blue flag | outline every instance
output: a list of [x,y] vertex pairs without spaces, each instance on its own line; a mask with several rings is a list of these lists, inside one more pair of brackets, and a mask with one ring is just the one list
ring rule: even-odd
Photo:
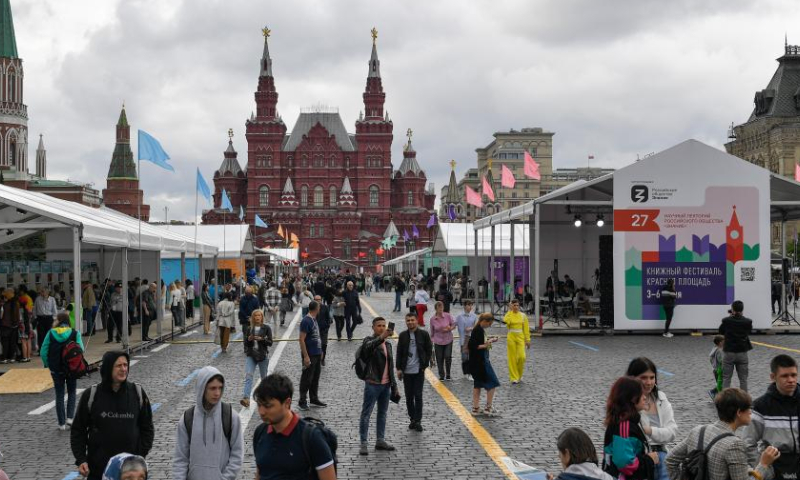
[[196,179],[197,186],[197,190],[207,201],[211,201],[211,194],[210,189],[207,183],[204,179],[200,172],[199,168],[197,168],[197,181]]
[[223,189],[221,203],[221,208],[225,209],[231,212],[232,213],[233,212],[233,208],[229,197],[227,193],[226,189]]
[[240,204],[240,208],[239,217],[240,221],[243,220],[244,216],[244,211],[242,206]]
[[261,219],[259,215],[256,214],[255,217],[255,226],[258,227],[264,228],[268,228],[268,225]]
[[147,160],[167,170],[174,172],[174,168],[166,162],[171,158],[163,149],[158,141],[153,137],[142,130],[138,130],[138,160]]

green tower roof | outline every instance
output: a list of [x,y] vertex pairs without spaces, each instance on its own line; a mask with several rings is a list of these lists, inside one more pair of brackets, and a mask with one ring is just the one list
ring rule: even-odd
[[123,105],[117,125],[118,126],[129,126],[128,123],[126,114],[124,104]]
[[19,58],[16,45],[15,35],[11,10],[10,0],[0,0],[0,57],[7,58]]

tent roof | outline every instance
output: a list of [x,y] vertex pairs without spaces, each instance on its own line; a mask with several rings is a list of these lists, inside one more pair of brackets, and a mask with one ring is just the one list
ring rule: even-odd
[[[498,225],[532,215],[536,205],[549,204],[592,205],[612,205],[613,197],[613,178],[616,173],[637,164],[631,164],[622,169],[588,181],[580,180],[551,192],[523,205],[488,216],[473,223],[476,230],[485,229],[493,225]],[[800,184],[792,179],[775,173],[771,173],[770,181],[771,221],[788,220],[800,220]],[[652,161],[669,162],[675,155],[693,155],[699,157],[711,155],[726,157],[733,161],[747,162],[696,140],[689,139],[642,161]]]
[[296,248],[287,248],[283,249],[275,248],[256,248],[256,251],[261,252],[276,258],[279,260],[283,260],[298,261],[298,256],[299,250]]
[[347,266],[353,268],[359,268],[353,264],[343,260],[330,256],[324,258],[305,265],[305,269],[306,268],[318,265],[325,266]]
[[426,247],[426,248],[415,250],[411,252],[406,253],[402,255],[382,263],[385,266],[389,266],[401,263],[401,262],[414,259],[419,256],[421,256],[431,252],[431,247]]
[[18,189],[0,184],[0,223],[3,227],[0,231],[0,245],[32,234],[37,231],[79,226],[82,242],[105,246],[167,252],[193,252],[197,248],[198,253],[213,255],[218,251],[213,245],[205,242],[194,242],[193,237],[188,237],[176,232],[169,232],[106,207],[94,208],[78,203],[60,199],[41,193]]
[[[475,238],[476,228],[471,224],[440,223],[432,254],[436,256],[445,255],[450,256],[475,256]],[[510,237],[512,224],[498,224],[495,230],[495,256],[509,256],[511,247]],[[514,224],[514,253],[518,256],[528,256],[530,248],[529,224]],[[477,230],[478,236],[478,256],[491,256],[491,229]]]
[[[197,225],[197,237],[198,241],[212,245],[218,249],[218,258],[240,258],[244,255],[254,255],[252,241],[249,231],[249,225],[241,224],[235,224],[231,225]],[[191,238],[195,236],[195,225],[162,225],[157,228],[165,231],[172,232]]]

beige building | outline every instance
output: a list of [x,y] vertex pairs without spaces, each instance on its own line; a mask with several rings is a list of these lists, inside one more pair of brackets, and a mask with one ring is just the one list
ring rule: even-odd
[[[485,147],[476,149],[477,159],[477,168],[469,168],[461,179],[456,181],[455,162],[451,162],[452,168],[448,184],[441,189],[439,217],[441,222],[450,222],[449,211],[451,207],[456,214],[456,222],[472,222],[482,217],[526,203],[540,196],[580,179],[592,179],[614,170],[608,169],[583,167],[553,170],[553,139],[554,133],[545,131],[541,128],[524,128],[520,130],[511,129],[507,132],[494,132],[494,140]],[[524,151],[528,151],[539,165],[541,180],[533,180],[524,175]],[[482,195],[483,208],[477,209],[465,202],[466,185]],[[513,189],[503,188],[500,181],[502,165],[506,165],[515,177],[516,183]],[[483,191],[481,179],[485,176],[489,182],[495,195],[495,200],[491,201]]]
[[[777,173],[794,179],[795,164],[800,163],[800,47],[786,44],[783,56],[777,59],[778,67],[765,89],[756,92],[754,98],[754,109],[746,122],[732,127],[729,133],[729,142],[725,144],[726,152]],[[780,242],[780,224],[773,224],[771,229],[773,249],[777,247]],[[797,224],[789,224],[787,228],[787,236],[792,239],[797,229]]]

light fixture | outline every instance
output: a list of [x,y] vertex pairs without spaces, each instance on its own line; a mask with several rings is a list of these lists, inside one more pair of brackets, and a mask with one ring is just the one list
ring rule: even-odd
[[582,221],[581,216],[576,214],[574,217],[574,225],[575,227],[579,227],[582,225]]
[[8,236],[9,234],[9,236],[14,234],[14,231],[10,229],[8,229],[6,233]]
[[602,214],[598,214],[597,216],[596,223],[597,227],[603,227],[605,222],[604,221],[604,217]]
[[18,208],[17,207],[16,212],[22,215],[24,215],[28,213],[28,212],[22,209]]

